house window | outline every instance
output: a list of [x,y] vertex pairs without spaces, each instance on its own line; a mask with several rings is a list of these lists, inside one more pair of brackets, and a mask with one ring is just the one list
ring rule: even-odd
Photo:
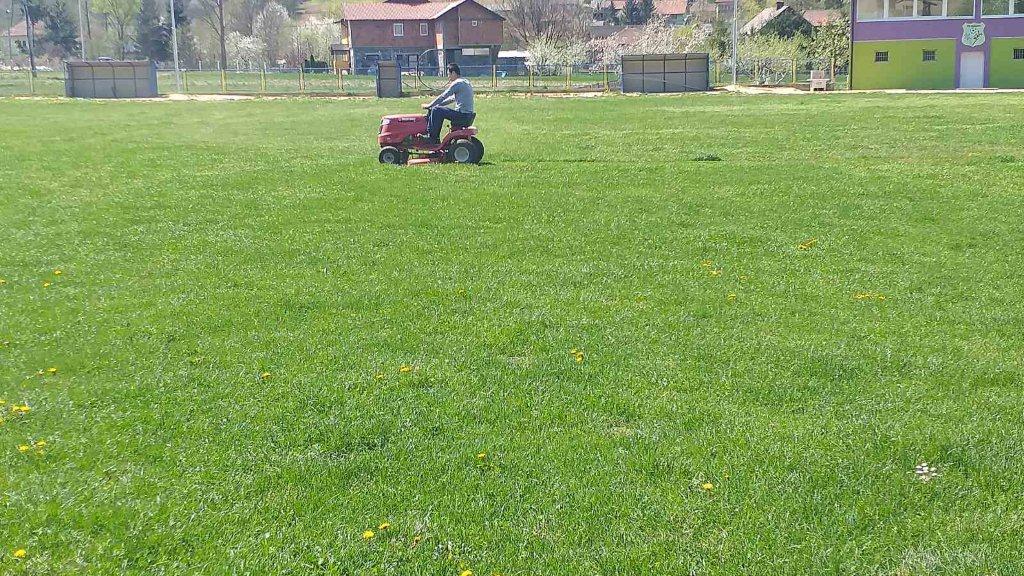
[[1004,16],[1012,14],[1012,0],[983,0],[982,5],[982,15],[987,16]]
[[972,17],[974,14],[974,0],[947,0],[946,11],[946,15],[949,17]]
[[478,26],[478,20],[472,20],[471,22],[471,26],[475,27]]
[[400,37],[404,36],[404,24],[400,23],[393,23],[393,35],[396,37]]
[[887,0],[887,18],[912,18],[914,15],[914,0]]
[[943,16],[943,0],[917,0],[915,14],[916,17],[939,17]]
[[419,32],[421,36],[427,36],[428,34],[428,24],[426,23],[420,23],[419,28]]
[[1024,48],[1015,48],[1013,51],[1013,59],[1016,60],[1024,60]]
[[887,51],[876,51],[874,60],[876,63],[883,62],[889,62],[889,55]]
[[463,56],[490,56],[490,49],[485,47],[480,47],[478,48],[463,48],[461,52]]
[[926,62],[936,61],[936,50],[923,50],[923,56],[922,60]]
[[883,0],[857,0],[857,14],[858,20],[864,21],[867,20],[878,20],[883,19],[884,13]]

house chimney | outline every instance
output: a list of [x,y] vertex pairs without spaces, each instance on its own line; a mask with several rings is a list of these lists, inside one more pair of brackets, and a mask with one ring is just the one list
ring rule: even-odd
[[785,6],[785,2],[781,0],[777,0],[776,3],[776,9],[779,10],[783,9]]

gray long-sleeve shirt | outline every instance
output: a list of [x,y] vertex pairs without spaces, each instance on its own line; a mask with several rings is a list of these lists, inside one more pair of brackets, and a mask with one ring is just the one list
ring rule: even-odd
[[468,113],[474,113],[473,96],[473,89],[471,84],[465,78],[457,78],[436,98],[429,105],[430,107],[447,104],[454,101],[454,109],[461,112]]

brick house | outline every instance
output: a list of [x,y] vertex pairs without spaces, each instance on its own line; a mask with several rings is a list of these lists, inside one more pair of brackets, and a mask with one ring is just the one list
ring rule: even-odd
[[[663,17],[670,26],[687,24],[688,20],[688,0],[654,0],[654,13]],[[626,19],[624,12],[627,4],[626,0],[596,0],[593,11],[593,18],[595,22],[607,23],[618,22],[624,24]]]
[[457,0],[449,2],[434,2],[422,0],[386,0],[382,2],[347,4],[343,8],[341,48],[343,65],[354,73],[366,73],[382,60],[396,60],[402,68],[409,69],[417,66],[426,73],[437,73],[449,63],[459,63],[465,75],[490,74],[490,66],[495,65],[503,37],[503,18],[474,0]]

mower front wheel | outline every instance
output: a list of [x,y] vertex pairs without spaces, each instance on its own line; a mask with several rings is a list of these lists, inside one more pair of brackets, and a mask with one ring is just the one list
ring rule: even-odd
[[401,165],[406,164],[408,160],[408,154],[392,146],[388,146],[382,148],[379,154],[379,160],[381,164]]
[[477,148],[476,153],[472,162],[476,164],[479,164],[483,158],[485,149],[483,143],[479,139],[475,137],[471,137],[470,139]]
[[476,146],[472,141],[465,139],[458,139],[446,150],[446,158],[449,162],[464,163],[474,163],[478,150]]

